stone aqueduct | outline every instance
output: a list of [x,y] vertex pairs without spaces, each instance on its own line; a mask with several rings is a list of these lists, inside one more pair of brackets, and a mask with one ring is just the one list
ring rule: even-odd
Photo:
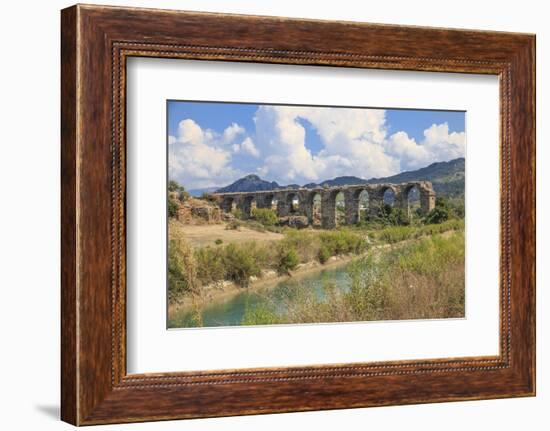
[[410,215],[409,193],[413,188],[417,187],[420,197],[420,210],[424,215],[435,207],[435,193],[430,181],[416,181],[406,183],[394,184],[390,183],[376,184],[346,185],[324,188],[310,188],[280,189],[268,191],[221,193],[212,194],[218,201],[223,211],[230,212],[234,206],[240,210],[244,217],[250,217],[253,203],[259,208],[272,208],[275,201],[278,218],[293,215],[299,215],[306,216],[310,224],[313,224],[314,200],[317,195],[321,197],[321,227],[326,228],[336,228],[336,197],[340,192],[344,195],[345,215],[345,224],[354,224],[359,221],[360,201],[360,194],[365,191],[368,195],[368,210],[371,214],[375,214],[383,204],[385,194],[389,189],[394,193],[394,206],[404,210]]

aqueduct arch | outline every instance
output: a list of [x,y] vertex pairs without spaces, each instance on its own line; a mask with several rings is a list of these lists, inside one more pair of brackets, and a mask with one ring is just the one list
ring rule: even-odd
[[[230,212],[234,205],[241,210],[244,217],[250,217],[253,201],[258,208],[272,208],[273,202],[277,202],[277,217],[284,217],[292,214],[306,216],[310,224],[313,224],[314,216],[313,212],[315,196],[321,196],[321,224],[323,228],[336,228],[336,197],[338,193],[344,194],[345,218],[345,224],[354,224],[358,222],[362,193],[368,195],[368,211],[372,214],[377,214],[379,209],[384,203],[384,195],[387,190],[392,190],[394,197],[394,207],[400,208],[410,214],[409,193],[413,188],[417,188],[420,196],[420,212],[425,215],[435,207],[435,192],[430,181],[416,181],[397,184],[392,183],[348,185],[329,187],[280,189],[269,191],[223,193],[213,193],[224,212]],[[297,200],[297,205],[293,202]]]

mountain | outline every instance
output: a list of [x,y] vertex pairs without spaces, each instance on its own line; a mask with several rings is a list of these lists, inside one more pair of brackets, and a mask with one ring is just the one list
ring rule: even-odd
[[428,166],[412,171],[405,171],[392,176],[381,178],[373,178],[366,181],[369,183],[374,183],[391,182],[398,183],[410,181],[426,180],[430,181],[435,180],[439,182],[443,181],[456,180],[457,175],[462,178],[464,177],[465,165],[465,158],[458,158],[447,162],[439,162],[433,163]]
[[324,181],[317,185],[310,188],[322,186],[323,187],[325,186],[330,187],[344,185],[355,185],[368,183],[368,180],[365,180],[358,177],[352,176],[340,176],[342,177],[337,177],[333,179]]
[[251,174],[244,177],[225,187],[220,188],[215,191],[222,193],[237,192],[264,191],[273,190],[281,187],[275,182],[270,182],[263,180],[258,176],[253,174]]
[[442,196],[455,196],[462,195],[465,190],[465,158],[458,158],[447,162],[437,162],[423,168],[413,171],[406,171],[389,177],[381,178],[374,178],[366,181],[368,183],[373,184],[389,182],[392,183],[399,183],[411,181],[431,181],[436,193]]
[[[431,181],[437,194],[441,196],[458,196],[463,194],[465,189],[465,158],[458,158],[447,162],[437,162],[423,168],[412,171],[406,171],[392,176],[381,178],[372,178],[368,180],[353,176],[343,176],[324,181],[318,184],[314,183],[308,183],[302,187],[311,188],[327,186],[329,187],[343,185],[369,184],[388,183],[400,183],[412,181]],[[273,190],[281,188],[295,188],[300,187],[296,184],[292,184],[287,186],[281,186],[275,182],[270,182],[263,180],[256,175],[251,174],[238,180],[230,185],[216,190],[218,192],[238,192],[261,191]]]

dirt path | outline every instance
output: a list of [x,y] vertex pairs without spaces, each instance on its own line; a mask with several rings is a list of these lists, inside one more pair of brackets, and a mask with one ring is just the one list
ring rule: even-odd
[[238,230],[232,229],[226,229],[226,224],[194,225],[182,225],[179,228],[192,247],[202,247],[208,245],[214,245],[216,240],[221,239],[223,243],[240,243],[252,241],[257,241],[261,242],[270,241],[276,241],[282,239],[284,235],[272,232],[261,232],[244,227],[240,227]]

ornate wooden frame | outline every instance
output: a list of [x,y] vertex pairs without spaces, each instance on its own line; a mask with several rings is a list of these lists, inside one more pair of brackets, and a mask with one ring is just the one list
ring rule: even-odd
[[[62,182],[62,343],[61,416],[64,421],[77,425],[374,406],[535,395],[535,35],[263,17],[78,5],[62,11],[61,43],[62,47]],[[499,356],[301,367],[127,375],[125,361],[125,66],[128,56],[138,56],[252,62],[492,74],[500,76],[501,136],[501,339]]]

